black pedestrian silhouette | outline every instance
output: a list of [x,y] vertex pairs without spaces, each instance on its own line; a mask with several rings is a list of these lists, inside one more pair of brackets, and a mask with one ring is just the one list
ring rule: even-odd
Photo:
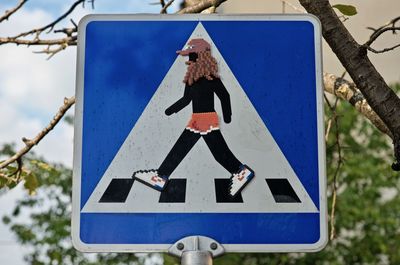
[[189,46],[185,49],[181,51],[176,52],[183,56],[189,56],[188,69],[184,81],[186,83],[183,97],[165,110],[165,114],[169,116],[180,111],[192,102],[192,115],[191,119],[182,133],[160,166],[157,170],[141,170],[134,173],[133,177],[139,181],[157,190],[163,190],[167,185],[169,177],[201,137],[204,139],[207,145],[216,161],[224,167],[231,175],[230,195],[235,196],[245,187],[254,176],[254,172],[250,168],[239,161],[232,152],[225,141],[219,127],[218,115],[215,110],[214,105],[214,93],[220,100],[222,108],[223,119],[225,123],[231,123],[232,113],[230,96],[218,75],[216,61],[211,55],[210,50],[210,46],[204,39],[194,39],[189,42]]

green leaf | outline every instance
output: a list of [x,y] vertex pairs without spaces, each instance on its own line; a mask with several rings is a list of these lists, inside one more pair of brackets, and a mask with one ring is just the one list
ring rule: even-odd
[[74,125],[74,116],[72,115],[68,115],[64,117],[64,121],[68,124],[70,125]]
[[25,178],[25,182],[24,187],[28,190],[29,194],[30,195],[34,195],[38,186],[38,181],[35,175],[33,174],[28,174]]
[[51,171],[55,168],[53,167],[47,163],[37,160],[32,160],[29,162],[33,165],[35,165],[39,168],[45,171]]
[[332,7],[337,9],[344,15],[349,16],[353,16],[357,14],[357,11],[355,6],[350,5],[337,4],[332,6]]
[[1,176],[0,177],[0,189],[6,186],[7,186],[8,181],[7,180],[7,179]]
[[20,213],[21,208],[19,205],[15,207],[12,213],[12,216],[15,217],[19,215]]
[[6,223],[6,225],[10,223],[11,221],[10,217],[6,216],[5,217],[4,215],[2,220],[5,225]]

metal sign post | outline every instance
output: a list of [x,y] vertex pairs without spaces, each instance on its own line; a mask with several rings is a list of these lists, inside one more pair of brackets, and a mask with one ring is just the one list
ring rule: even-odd
[[190,236],[182,239],[177,242],[169,248],[168,253],[174,256],[181,258],[181,265],[212,265],[213,258],[223,255],[225,251],[224,250],[223,246],[216,241],[210,238],[202,236]]

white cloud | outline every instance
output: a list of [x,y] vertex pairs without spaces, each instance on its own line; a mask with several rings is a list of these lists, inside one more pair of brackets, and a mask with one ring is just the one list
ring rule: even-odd
[[[21,137],[34,137],[41,129],[45,127],[62,103],[64,97],[72,96],[75,91],[75,79],[76,47],[69,47],[49,60],[46,60],[47,55],[34,54],[33,51],[40,51],[43,47],[19,47],[12,44],[0,46],[0,112],[3,116],[0,120],[0,143],[16,142],[18,147],[22,147]],[[71,126],[61,123],[34,149],[37,153],[51,161],[62,162],[71,167],[72,161],[72,146],[73,130]],[[0,31],[2,36],[11,36],[23,31],[48,24],[60,14],[53,14],[28,6],[15,14],[9,21],[0,24]],[[89,5],[84,8],[78,7],[71,16],[77,23],[85,15],[89,13],[106,12],[107,10],[116,11],[130,10],[137,12],[158,12],[161,7],[152,5],[146,2],[136,2],[115,5],[114,1],[107,0],[97,5],[93,11]],[[68,19],[59,24],[57,28],[71,25]],[[54,34],[45,35],[41,38],[51,38]],[[69,9],[69,4],[65,4],[64,10]],[[177,3],[170,10],[177,9]]]
[[[14,142],[16,143],[18,149],[23,146],[22,137],[32,138],[47,125],[48,121],[43,121],[38,118],[33,117],[4,100],[0,98],[0,113],[2,113],[2,119],[0,119],[0,144]],[[68,125],[64,122],[60,122],[53,131],[52,131],[44,138],[40,144],[33,149],[36,153],[42,155],[48,160],[56,162],[61,162],[68,166],[72,166],[72,150],[73,130],[72,126]]]
[[[9,230],[8,226],[1,224],[0,227],[0,264],[17,265],[21,265],[26,263],[23,260],[23,255],[27,253],[27,248],[20,245],[16,242],[16,238],[14,234]],[[12,190],[7,191],[6,195],[0,195],[0,223],[1,219],[4,215],[10,215],[14,209],[16,200],[22,199],[26,192],[21,185],[20,185]],[[5,254],[7,253],[13,253],[11,254]]]
[[[74,94],[75,78],[75,48],[70,48],[53,57],[50,61],[46,61],[46,56],[32,53],[32,51],[41,49],[40,47],[28,48],[11,45],[1,45],[0,51],[0,144],[13,142],[17,143],[17,149],[23,146],[21,137],[33,137],[46,126],[62,103],[64,96],[70,96]],[[49,133],[38,146],[34,147],[34,151],[51,161],[60,162],[72,167],[72,148],[73,130],[71,126],[61,122],[54,130]],[[8,21],[0,24],[0,36],[10,36],[22,31],[28,30],[33,27],[42,26],[54,19],[53,15],[40,10],[21,10]],[[3,244],[0,243],[0,253],[14,252],[19,254],[13,255],[0,255],[0,264],[25,264],[22,257],[28,251],[16,243],[14,236],[5,225],[0,225],[0,232]],[[15,201],[26,194],[21,185],[0,196],[0,217],[11,212],[15,205]]]
[[[75,91],[75,72],[76,48],[70,47],[66,50],[59,53],[50,60],[46,60],[46,56],[32,53],[43,48],[41,47],[22,48],[12,44],[0,46],[0,111],[1,115],[0,124],[0,143],[16,142],[18,148],[22,147],[21,137],[32,138],[46,126],[63,102],[64,97],[72,96]],[[34,150],[39,154],[51,161],[62,162],[70,167],[72,163],[72,145],[73,131],[72,127],[61,122]],[[8,36],[27,29],[31,27],[44,25],[53,19],[52,14],[39,10],[22,10],[7,22],[0,24],[1,35]]]
[[[43,10],[36,9],[27,10],[23,8],[11,16],[8,20],[1,23],[0,28],[1,36],[12,36],[22,32],[30,30],[34,28],[40,27],[51,22],[54,16],[48,13]],[[1,10],[6,9],[11,7],[5,7]]]
[[31,49],[13,46],[0,47],[0,58],[2,58],[0,66],[0,95],[2,99],[8,101],[19,108],[28,109],[33,109],[47,113],[51,113],[55,111],[62,101],[63,97],[74,95],[75,77],[75,48],[68,49],[58,54],[49,61],[45,60],[45,56],[31,53],[34,49],[39,50],[39,46]]
[[[14,45],[1,45],[0,51],[0,145],[4,143],[16,142],[19,149],[23,146],[22,137],[33,137],[46,126],[62,103],[65,96],[72,96],[75,91],[75,71],[76,49],[71,47],[55,56],[50,60],[46,60],[47,55],[39,55],[31,52],[41,50],[41,47],[18,47]],[[56,162],[61,162],[68,166],[72,167],[72,150],[73,128],[62,121],[56,128],[47,135],[40,144],[33,149],[36,153],[43,156],[48,160]],[[12,36],[18,33],[48,24],[60,14],[54,14],[35,8],[35,2],[28,4],[14,15],[9,20],[0,24],[0,36]],[[0,264],[24,264],[22,256],[26,253],[26,249],[22,248],[16,244],[13,234],[9,232],[7,227],[0,225],[0,233],[4,244],[0,246],[0,253],[14,252],[18,255],[0,255]],[[26,194],[21,185],[0,196],[0,217],[9,213],[14,207],[17,200]],[[78,7],[71,17],[77,22],[87,13],[108,12],[111,7],[116,6],[114,1],[108,0],[103,4],[99,2],[94,11],[88,6],[84,9]],[[156,12],[160,9],[134,0],[133,3],[125,3],[120,5],[119,12]],[[68,19],[59,24],[57,28],[71,25]],[[1,11],[10,8],[0,5]],[[70,5],[66,4],[64,10],[68,9]],[[53,35],[42,35],[49,38]],[[69,113],[73,113],[72,108]]]

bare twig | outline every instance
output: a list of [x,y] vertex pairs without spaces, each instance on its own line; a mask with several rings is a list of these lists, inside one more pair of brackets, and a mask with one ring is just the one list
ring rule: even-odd
[[17,167],[14,172],[7,174],[0,172],[0,177],[8,182],[8,184],[14,183],[18,184],[21,179],[23,168],[22,159],[20,158],[16,159]]
[[160,4],[162,8],[165,6],[165,1],[164,0],[160,0]]
[[[400,16],[397,17],[393,19],[392,19],[380,27],[376,29],[371,27],[367,27],[367,29],[369,29],[375,32],[376,31],[377,31],[388,26],[396,27],[395,26],[398,21],[400,21]],[[397,32],[393,31],[393,35],[394,34]]]
[[335,215],[337,196],[337,176],[336,172],[338,172],[340,167],[338,163],[337,169],[335,173],[334,178],[332,185],[333,187],[332,196],[332,200],[330,218],[330,229],[331,227],[330,234],[330,240],[332,240],[334,239],[336,235],[335,224]]
[[384,33],[388,31],[396,32],[396,31],[400,30],[400,27],[386,27],[377,30],[371,35],[369,40],[363,45],[368,46],[369,46],[380,36]]
[[178,14],[193,13],[198,13],[213,6],[216,8],[221,4],[228,0],[202,0],[197,3],[197,4],[186,7],[177,12]]
[[400,31],[400,27],[396,27],[396,23],[400,20],[400,16],[393,19],[386,23],[382,26],[376,29],[371,27],[367,28],[374,31],[373,32],[370,37],[368,41],[361,46],[368,50],[375,53],[382,53],[387,52],[393,50],[398,47],[400,47],[400,44],[395,45],[391,47],[378,50],[371,47],[372,44],[384,33],[388,31],[392,31],[392,34],[396,34],[397,31]]
[[327,126],[325,136],[325,141],[328,141],[329,134],[331,129],[332,122],[332,118],[330,118],[327,123]]
[[63,14],[55,20],[52,22],[42,27],[25,32],[19,34],[12,38],[17,38],[24,37],[28,35],[36,34],[36,38],[37,37],[43,32],[47,30],[47,32],[50,32],[54,27],[57,24],[65,18],[74,11],[75,8],[80,4],[85,2],[85,0],[77,0],[77,1],[73,3],[69,9]]
[[70,19],[71,22],[74,26],[77,31],[78,27],[78,26],[73,19]]
[[77,26],[76,25],[72,20],[70,21],[76,26],[73,28],[65,28],[53,31],[55,32],[53,33],[63,33],[70,37],[72,37],[72,34],[77,32],[78,30]]
[[[91,8],[94,9],[95,7],[94,2],[96,1],[94,0],[86,0],[91,4]],[[83,8],[84,7],[84,3],[86,2],[81,3],[83,4]]]
[[[63,38],[48,39],[44,39],[40,38],[41,34],[46,31],[48,33],[53,30],[56,25],[62,20],[72,13],[79,4],[83,4],[87,1],[93,5],[93,0],[76,0],[65,13],[52,22],[42,27],[23,32],[13,37],[0,37],[0,45],[5,44],[10,44],[25,45],[29,46],[33,45],[38,46],[48,46],[47,48],[37,53],[44,53],[49,54],[48,59],[55,55],[55,54],[69,46],[73,46],[77,44],[77,25],[72,19],[71,22],[74,26],[73,28],[64,28],[59,30],[55,30],[54,33],[63,33],[67,36]],[[34,39],[29,39],[23,38],[30,35],[34,35]],[[57,48],[49,48],[52,46],[57,46]]]
[[168,7],[174,2],[174,0],[170,0],[166,3],[163,3],[165,2],[161,0],[162,9],[161,9],[160,13],[162,14],[166,14],[167,12]]
[[73,37],[69,37],[57,39],[44,39],[46,40],[40,39],[29,40],[21,39],[17,39],[9,37],[3,38],[0,37],[0,45],[7,43],[13,43],[19,45],[25,45],[29,46],[34,45],[61,45],[65,43],[66,43],[70,46],[76,45],[77,36],[71,36]]
[[366,48],[370,51],[378,54],[379,53],[384,53],[395,49],[399,47],[400,47],[400,44],[398,44],[396,45],[388,48],[380,49],[382,50],[377,50],[369,46]]
[[368,56],[366,47],[359,44],[350,33],[339,19],[329,1],[330,0],[321,0],[317,1],[311,0],[299,0],[301,4],[308,12],[317,16],[321,23],[322,34],[332,50],[345,68],[356,85],[368,102],[368,104],[384,123],[393,136],[395,156],[397,161],[400,161],[400,99],[398,96],[385,81],[381,74],[377,70]]
[[[328,138],[330,133],[332,122],[332,117],[328,119],[327,126],[325,132],[325,142],[329,141],[328,140]],[[323,96],[324,94],[324,98],[329,107],[332,108],[329,100],[324,91]]]
[[341,147],[339,137],[339,132],[338,119],[335,111],[334,116],[335,123],[336,137],[336,143],[338,155],[338,160],[336,169],[334,175],[332,185],[332,201],[330,218],[331,222],[330,240],[334,239],[336,235],[335,226],[335,214],[337,202],[337,178],[341,167],[343,163],[343,160]]
[[18,4],[13,8],[9,10],[6,10],[4,15],[0,17],[0,23],[4,21],[4,20],[8,20],[11,15],[12,15],[22,7],[28,0],[20,0]]
[[[343,159],[342,148],[340,143],[339,126],[339,117],[336,111],[338,102],[338,98],[335,99],[335,103],[333,105],[324,94],[326,102],[329,108],[332,113],[332,117],[329,120],[328,124],[329,132],[332,120],[335,128],[335,145],[337,148],[337,152],[338,156],[337,160],[337,164],[333,178],[332,187],[332,200],[330,218],[330,240],[334,239],[336,235],[335,226],[335,214],[337,202],[337,189],[338,187],[337,182],[337,178],[344,160]],[[328,131],[324,138],[328,139]]]
[[41,131],[32,139],[23,138],[23,142],[25,143],[25,146],[17,152],[11,157],[1,163],[0,164],[0,169],[3,169],[12,163],[16,162],[20,159],[27,153],[45,137],[58,123],[69,109],[75,102],[75,98],[74,96],[70,98],[65,98],[63,104],[48,125]]
[[63,50],[68,47],[68,45],[67,43],[63,43],[56,48],[55,49],[51,49],[52,46],[49,46],[45,49],[41,51],[34,51],[34,53],[42,53],[47,54],[50,56],[46,59],[48,60],[50,59],[59,52]]

